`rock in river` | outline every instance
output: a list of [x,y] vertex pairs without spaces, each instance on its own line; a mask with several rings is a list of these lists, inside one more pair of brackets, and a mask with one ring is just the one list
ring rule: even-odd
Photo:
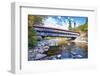
[[48,55],[44,54],[38,54],[40,53],[36,54],[36,57],[34,58],[35,60],[40,59]]

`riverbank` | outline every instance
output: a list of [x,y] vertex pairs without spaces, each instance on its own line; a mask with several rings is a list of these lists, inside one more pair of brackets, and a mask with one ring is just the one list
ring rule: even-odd
[[71,41],[73,42],[77,42],[88,43],[88,37],[87,33],[80,33],[80,36],[78,37],[74,40]]
[[38,43],[36,47],[32,49],[29,49],[28,52],[28,58],[29,62],[31,60],[48,60],[61,59],[65,59],[65,58],[69,59],[72,58],[70,59],[79,58],[87,58],[88,56],[88,51],[87,49],[88,47],[86,39],[83,40],[82,38],[86,36],[82,35],[80,36],[74,40],[71,40],[67,38],[52,38],[45,40],[47,39],[39,41],[38,42]]

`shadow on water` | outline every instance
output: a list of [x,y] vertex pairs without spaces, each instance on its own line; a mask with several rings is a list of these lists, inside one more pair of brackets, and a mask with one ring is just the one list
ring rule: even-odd
[[[80,59],[84,58],[88,58],[88,45],[86,43],[74,42],[68,42],[68,43],[63,45],[57,46],[51,46],[48,51],[44,52],[44,54],[47,54],[47,60],[49,58],[54,59],[52,58],[57,59],[62,59],[69,58],[78,59],[82,58]],[[46,59],[45,57],[44,59]]]
[[51,44],[50,42],[48,46],[47,42],[48,42],[48,40],[46,41],[41,41],[39,42],[35,49],[32,49],[28,51],[28,59],[29,61],[34,60],[49,60],[64,59],[83,59],[88,58],[88,44],[83,42],[77,42],[67,41],[63,43],[65,44],[55,45],[56,46],[49,46],[49,45],[52,45]]

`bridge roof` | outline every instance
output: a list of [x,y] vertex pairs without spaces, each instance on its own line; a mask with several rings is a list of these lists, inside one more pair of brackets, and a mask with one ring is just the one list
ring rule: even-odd
[[61,29],[57,28],[50,27],[42,26],[34,26],[32,27],[43,28],[52,29],[61,31],[70,32],[79,33],[79,32],[68,30]]

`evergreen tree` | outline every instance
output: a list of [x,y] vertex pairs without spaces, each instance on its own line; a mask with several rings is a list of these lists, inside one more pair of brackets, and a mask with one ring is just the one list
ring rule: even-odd
[[72,19],[68,18],[69,25],[68,29],[71,30],[72,30],[71,20]]

